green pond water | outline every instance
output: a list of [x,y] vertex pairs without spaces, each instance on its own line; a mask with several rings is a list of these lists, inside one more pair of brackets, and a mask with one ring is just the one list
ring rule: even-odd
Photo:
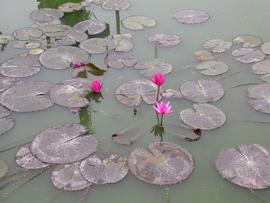
[[[191,176],[183,182],[172,186],[164,187],[154,186],[140,181],[130,172],[127,177],[119,183],[93,187],[89,190],[86,203],[193,203],[197,202],[208,203],[236,203],[240,202],[253,203],[270,202],[270,195],[269,190],[260,190],[253,193],[249,190],[235,185],[222,178],[217,172],[214,165],[215,158],[222,149],[239,145],[255,143],[270,147],[270,125],[263,123],[246,122],[247,120],[270,122],[270,115],[257,112],[248,105],[246,94],[248,86],[242,86],[227,91],[224,97],[214,104],[225,112],[227,119],[226,124],[220,128],[212,131],[204,131],[201,139],[196,142],[186,142],[168,133],[165,134],[165,140],[179,145],[189,151],[195,159],[195,168]],[[194,79],[212,79],[202,75],[192,68],[186,69],[187,65],[193,65],[197,63],[192,54],[201,49],[201,43],[210,38],[219,38],[230,40],[234,37],[241,34],[252,34],[260,36],[264,41],[270,40],[269,12],[270,2],[266,0],[224,0],[170,0],[166,1],[156,0],[131,0],[132,7],[120,13],[121,18],[132,15],[145,15],[155,17],[158,26],[136,32],[133,39],[135,46],[133,51],[141,61],[154,58],[154,46],[147,41],[148,36],[155,33],[168,33],[179,34],[184,41],[178,46],[173,48],[159,48],[158,55],[169,62],[174,66],[174,71],[168,75],[164,88],[172,88],[177,89],[184,81]],[[91,115],[93,131],[99,143],[97,152],[114,151],[126,156],[137,147],[145,147],[152,141],[156,139],[150,132],[151,128],[156,122],[152,107],[144,104],[139,107],[136,117],[133,114],[133,110],[117,102],[114,97],[114,90],[121,84],[130,80],[143,77],[137,71],[131,68],[126,68],[119,70],[109,69],[104,76],[98,77],[103,83],[103,100],[99,103],[91,103],[92,111]],[[56,124],[68,122],[79,122],[79,114],[73,114],[66,108],[55,105],[47,110],[33,113],[12,113],[11,117],[16,119],[16,125],[12,130],[0,137],[0,148],[12,143],[23,142],[29,140],[41,131]],[[3,195],[7,192],[11,192],[16,186],[12,184],[8,190],[1,191],[0,203],[46,203],[50,202],[65,203],[79,203],[85,191],[73,192],[62,192],[53,186],[50,179],[52,168],[44,173],[11,193],[4,199]],[[11,33],[18,28],[28,26],[33,23],[29,17],[29,13],[37,8],[38,4],[37,0],[0,0],[0,30],[5,33]],[[210,14],[211,18],[208,22],[196,25],[186,25],[178,23],[171,16],[176,9],[194,9],[204,10]],[[145,135],[131,146],[124,146],[114,143],[111,138],[112,134],[135,123],[138,129],[145,128]],[[71,69],[58,71],[43,68],[40,73],[29,79],[47,81],[56,83],[71,77]],[[246,71],[219,81],[226,90],[235,85],[261,81],[258,76]],[[186,100],[172,100],[173,109],[174,113],[165,117],[166,122],[179,123],[179,112],[187,107],[191,107],[193,103]],[[23,170],[15,162],[14,158],[18,148],[0,154],[0,159],[5,161],[9,168],[9,175]],[[111,11],[105,11],[98,7],[95,10],[95,15],[101,20],[110,24],[112,34],[116,33],[115,22],[115,13]],[[229,53],[221,54],[217,57],[230,66],[230,72],[235,72],[252,66],[239,63]],[[8,46],[0,55],[0,62],[17,55],[20,51],[16,52]],[[92,60],[98,67],[105,67],[103,61],[104,55],[92,56]],[[121,33],[128,32],[125,28],[121,27]],[[182,134],[189,133],[183,130]],[[98,78],[94,76],[90,79]]]

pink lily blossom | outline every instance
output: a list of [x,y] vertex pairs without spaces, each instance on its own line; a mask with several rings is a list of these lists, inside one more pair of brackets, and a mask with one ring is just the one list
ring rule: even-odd
[[157,73],[151,77],[151,81],[158,86],[164,85],[163,84],[165,81],[165,75],[162,73]]
[[80,68],[82,65],[80,61],[76,61],[73,65],[74,68]]
[[169,114],[173,112],[171,109],[172,109],[172,107],[170,103],[170,102],[165,103],[163,102],[159,102],[161,103],[156,102],[156,103],[153,107],[156,113],[159,114],[163,115],[165,114]]
[[100,93],[102,88],[102,85],[100,81],[99,80],[96,80],[92,81],[92,82],[89,86],[93,92],[98,93]]

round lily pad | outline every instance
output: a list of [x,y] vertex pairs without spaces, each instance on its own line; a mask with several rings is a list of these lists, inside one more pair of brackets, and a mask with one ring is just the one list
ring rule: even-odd
[[126,28],[130,30],[143,30],[145,26],[146,27],[154,27],[156,24],[156,22],[154,18],[146,16],[142,16],[138,15],[139,16],[132,16],[126,17],[126,18],[122,20],[122,25]]
[[54,104],[50,99],[48,95],[48,93],[52,85],[51,83],[45,82],[25,81],[27,82],[22,82],[15,85],[3,93],[0,100],[2,105],[6,106],[9,109],[13,111],[20,112],[28,112],[39,111],[44,110],[50,107]]
[[91,82],[91,80],[82,78],[77,78],[75,79],[68,79],[62,82],[64,85],[68,85],[72,86],[76,88],[84,91],[89,90],[89,85]]
[[10,77],[19,78],[28,77],[36,74],[40,72],[41,66],[36,56],[32,56],[28,55],[30,56],[20,56],[16,58],[10,59],[1,64],[0,69],[0,73],[5,76]]
[[2,160],[0,160],[0,178],[4,177],[8,172],[8,167],[4,161]]
[[49,166],[50,165],[41,161],[33,155],[31,151],[30,150],[30,144],[27,145],[23,146],[17,151],[16,156],[16,163],[20,166],[27,169],[39,169],[44,168]]
[[2,92],[8,89],[18,81],[16,80],[18,79],[9,77],[1,76],[0,74],[0,92]]
[[182,40],[179,35],[173,34],[155,34],[153,35],[152,35],[148,38],[149,42],[153,43],[157,46],[162,47],[167,47],[165,48],[172,47],[173,47],[179,44]]
[[270,113],[270,84],[262,84],[260,85],[256,85],[248,88],[248,94],[247,96],[252,99],[248,101],[249,105],[253,107],[256,110],[265,113]]
[[0,135],[2,135],[9,131],[10,130],[14,127],[15,123],[13,119],[4,117],[5,118],[1,118],[0,121]]
[[78,3],[68,2],[66,3],[65,3],[59,6],[58,9],[63,12],[66,13],[70,13],[72,12],[81,10],[83,7],[83,6],[80,2]]
[[91,54],[102,54],[107,52],[115,48],[115,45],[113,41],[109,39],[97,38],[92,38],[85,41],[84,41],[80,44],[80,48],[86,51]]
[[251,48],[241,48],[234,50],[232,53],[233,56],[237,57],[236,60],[242,63],[249,63],[258,62],[264,60],[265,56],[265,55],[262,51]]
[[209,104],[194,104],[193,107],[195,109],[186,109],[180,112],[180,117],[184,123],[194,128],[195,129],[210,130],[218,128],[224,125],[226,118],[225,114],[219,109],[213,105]]
[[61,124],[49,128],[43,131],[35,137],[32,143],[31,148],[32,153],[38,158],[42,161],[46,163],[57,164],[64,164],[76,162],[81,160],[87,157],[91,154],[95,152],[97,147],[97,140],[91,135],[83,135],[86,131],[82,125],[78,124]]
[[231,182],[242,187],[253,189],[265,189],[270,187],[270,161],[269,148],[267,148],[258,144],[244,144],[237,146],[240,148],[228,148],[221,151],[217,158],[215,162],[216,167],[221,176]]
[[88,99],[85,98],[84,92],[82,89],[78,88],[75,87],[71,85],[59,84],[53,86],[50,91],[50,98],[58,105],[70,108],[75,107],[83,107],[88,105],[89,103]]
[[104,2],[102,4],[102,8],[108,10],[125,10],[131,6],[131,5],[129,1],[130,0],[104,0]]
[[209,51],[204,50],[200,50],[194,53],[195,58],[199,61],[204,61],[213,60],[214,58],[213,54]]
[[105,59],[105,64],[107,64],[107,66],[111,68],[120,69],[126,66],[126,67],[130,67],[134,66],[137,62],[137,58],[132,54],[119,52],[111,52]]
[[40,29],[32,27],[23,27],[25,28],[20,28],[14,31],[13,34],[14,38],[18,40],[25,41],[31,40],[33,39],[37,39],[41,37],[43,33]]
[[196,24],[203,23],[209,20],[210,16],[205,12],[200,10],[196,10],[190,9],[192,10],[179,10],[174,13],[173,16],[178,22],[186,24]]
[[63,12],[57,9],[47,8],[43,8],[45,9],[40,9],[33,11],[30,15],[31,19],[35,21],[42,22],[51,22],[62,17],[64,14]]
[[2,118],[10,115],[10,111],[4,107],[0,105],[0,118]]
[[145,103],[150,104],[154,104],[156,100],[157,88],[157,86],[150,81],[148,80],[133,80],[126,83],[122,84],[116,89],[115,94],[116,99],[121,103],[125,105],[133,107],[134,106],[139,106],[142,101],[142,99]]
[[32,26],[32,27],[36,27],[41,30],[42,30],[45,36],[52,38],[58,38],[67,36],[72,30],[72,28],[70,26],[61,24],[42,23],[37,23],[33,25]]
[[162,97],[168,99],[172,98],[175,99],[179,99],[183,98],[183,96],[179,90],[171,89],[165,89],[163,93],[162,92]]
[[44,52],[44,49],[40,48],[36,48],[34,49],[30,49],[28,53],[30,54],[28,55],[39,55]]
[[128,164],[129,168],[134,175],[139,179],[143,181],[151,184],[160,185],[166,185],[175,184],[181,182],[190,176],[193,170],[194,166],[194,162],[191,154],[184,149],[174,144],[169,143],[165,142],[154,142],[149,145],[147,149],[139,148],[135,149],[128,157]]
[[63,37],[59,40],[57,42],[62,45],[73,45],[77,43],[81,42],[87,39],[88,39],[88,37],[86,33],[79,31],[71,29],[69,33],[64,37]]
[[203,44],[203,48],[207,49],[211,49],[212,52],[216,53],[220,53],[224,52],[232,47],[232,42],[223,40],[224,39],[210,39],[208,40]]
[[133,67],[136,69],[141,70],[140,73],[142,75],[149,78],[150,77],[157,73],[163,73],[164,75],[168,74],[173,71],[173,66],[167,62],[162,60],[163,59],[154,59],[152,60],[143,62],[139,62]]
[[229,67],[224,63],[220,61],[204,61],[206,62],[202,62],[194,67],[197,68],[195,69],[202,70],[201,73],[201,74],[209,76],[214,76],[222,74],[228,71],[229,69]]
[[252,72],[256,74],[266,74],[270,73],[270,60],[268,59],[266,60],[265,60],[255,64],[255,65],[252,66]]
[[262,80],[268,83],[270,83],[270,72],[269,74],[263,75],[261,78]]
[[262,44],[262,39],[260,37],[253,35],[242,35],[235,37],[233,40],[233,42],[241,45],[242,47],[247,48],[253,48],[258,46]]
[[262,52],[267,55],[270,55],[270,42],[267,42],[263,44],[262,43],[261,48]]
[[80,162],[75,162],[77,163],[74,163],[62,165],[57,166],[55,170],[54,170],[52,174],[51,179],[54,185],[55,186],[60,189],[64,189],[66,191],[75,191],[84,189],[92,185],[92,183],[84,179],[80,171]]
[[133,49],[134,46],[131,40],[133,36],[133,35],[129,33],[124,33],[126,34],[121,34],[113,35],[112,38],[113,42],[114,40],[115,47],[115,51],[120,52],[128,52]]
[[86,159],[81,162],[80,170],[84,178],[93,183],[98,184],[102,184],[115,183],[121,181],[128,173],[128,167],[126,162],[126,158],[119,155],[120,154],[112,153],[107,153],[101,158],[100,158],[96,155],[92,155]]
[[104,32],[106,28],[106,24],[103,22],[95,19],[92,19],[84,21],[78,23],[73,26],[73,29],[78,30],[76,31],[86,32],[86,30],[89,35],[94,35]]
[[52,48],[47,50],[47,51],[40,55],[39,59],[41,64],[47,68],[52,69],[56,69],[60,70],[61,69],[65,69],[70,67],[72,63],[76,63],[74,62],[79,61],[83,63],[87,61],[89,57],[87,53],[79,48],[68,46],[60,46],[62,47]]
[[90,7],[94,4],[95,5],[99,5],[103,3],[105,1],[103,0],[83,0],[82,3],[82,5],[86,7]]
[[220,100],[223,97],[224,93],[223,87],[217,82],[213,80],[191,80],[193,81],[188,81],[183,84],[180,88],[180,90],[183,96],[187,99],[200,103],[212,102]]

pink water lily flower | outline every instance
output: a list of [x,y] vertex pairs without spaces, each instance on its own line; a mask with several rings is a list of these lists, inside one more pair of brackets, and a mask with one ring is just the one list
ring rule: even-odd
[[157,73],[151,77],[151,81],[158,86],[164,85],[163,84],[165,81],[165,75],[162,73]]
[[170,102],[165,103],[163,102],[156,102],[156,103],[153,107],[156,113],[159,114],[163,114],[161,115],[165,114],[169,114],[173,112],[171,109],[172,109],[172,107],[170,103]]
[[89,86],[93,92],[98,93],[100,93],[102,88],[102,85],[100,81],[99,80],[96,80],[92,81],[92,82]]
[[74,68],[80,68],[82,65],[80,61],[76,61],[73,65]]

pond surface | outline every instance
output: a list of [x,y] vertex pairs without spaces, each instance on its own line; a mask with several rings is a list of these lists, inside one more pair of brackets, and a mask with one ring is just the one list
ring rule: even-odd
[[[204,202],[233,203],[244,202],[248,203],[261,202],[269,202],[270,198],[269,190],[257,190],[253,193],[248,189],[240,187],[229,182],[221,177],[215,168],[214,160],[222,149],[236,147],[240,144],[259,144],[270,148],[269,129],[270,115],[253,110],[248,104],[247,92],[248,86],[245,85],[230,89],[230,87],[250,83],[262,83],[261,78],[250,71],[252,64],[243,64],[237,61],[230,55],[231,50],[225,53],[216,55],[218,60],[222,61],[228,65],[231,70],[224,75],[247,69],[246,71],[218,80],[225,90],[225,96],[220,100],[213,103],[226,114],[226,123],[220,128],[209,131],[203,131],[201,139],[194,142],[188,142],[178,138],[165,130],[164,139],[183,147],[191,153],[195,161],[195,167],[191,176],[182,182],[172,186],[156,186],[140,181],[130,171],[127,177],[118,183],[91,187],[86,202],[93,203],[127,203],[174,203],[183,202],[187,203]],[[270,30],[269,24],[270,14],[269,10],[270,2],[266,0],[255,1],[251,0],[229,0],[225,1],[207,0],[202,1],[192,0],[172,0],[168,1],[146,0],[131,0],[132,5],[129,9],[120,12],[121,19],[133,15],[144,15],[153,17],[157,22],[156,27],[146,28],[142,31],[135,31],[133,39],[135,46],[132,52],[142,61],[155,58],[155,47],[147,40],[150,35],[158,33],[169,33],[181,35],[182,43],[172,48],[158,48],[158,56],[172,64],[174,68],[173,72],[167,75],[164,89],[169,88],[178,89],[186,80],[215,79],[222,76],[204,76],[193,67],[198,63],[194,57],[195,52],[202,49],[201,45],[208,39],[219,38],[230,41],[236,36],[244,34],[250,34],[259,36],[266,42],[270,40],[269,34]],[[121,84],[134,79],[143,78],[135,68],[124,68],[120,70],[110,69],[102,76],[90,76],[90,80],[101,79],[103,86],[102,94],[104,98],[101,102],[91,102],[91,113],[92,129],[98,142],[97,153],[112,151],[127,156],[137,147],[146,147],[151,142],[159,139],[150,133],[152,126],[156,124],[156,119],[151,106],[143,104],[138,107],[136,116],[133,115],[133,109],[120,104],[114,97],[114,91]],[[11,117],[16,120],[15,128],[0,137],[0,148],[29,141],[38,133],[52,126],[62,123],[80,123],[79,115],[71,113],[68,108],[55,105],[46,110],[32,113],[11,113]],[[15,190],[17,183],[12,183],[7,187],[0,189],[0,200],[4,203],[23,203],[36,202],[40,203],[57,202],[73,203],[81,201],[85,191],[73,192],[63,192],[52,185],[50,178],[53,167]],[[29,26],[34,22],[28,17],[30,13],[38,7],[38,2],[34,0],[1,0],[0,15],[0,30],[4,33],[10,33],[19,28]],[[212,17],[205,23],[194,25],[187,25],[179,23],[171,16],[176,9],[198,9],[206,12]],[[143,136],[131,146],[123,146],[112,141],[111,137],[114,133],[135,124],[138,131],[145,128]],[[71,77],[72,69],[60,70],[54,70],[42,68],[41,72],[29,78],[31,80],[58,83]],[[179,113],[188,107],[192,107],[193,102],[184,100],[172,100],[172,104],[174,113],[165,117],[165,123],[180,123]],[[98,19],[110,24],[111,34],[116,34],[115,11],[105,11],[97,6],[94,11]],[[9,174],[17,173],[23,170],[15,164],[15,155],[18,148],[0,153],[0,160],[4,160],[9,168]],[[0,63],[23,52],[8,46],[0,54]],[[105,68],[104,55],[94,55],[90,58],[96,66]],[[191,131],[184,130],[177,133],[189,136]],[[122,26],[121,33],[130,32]]]

